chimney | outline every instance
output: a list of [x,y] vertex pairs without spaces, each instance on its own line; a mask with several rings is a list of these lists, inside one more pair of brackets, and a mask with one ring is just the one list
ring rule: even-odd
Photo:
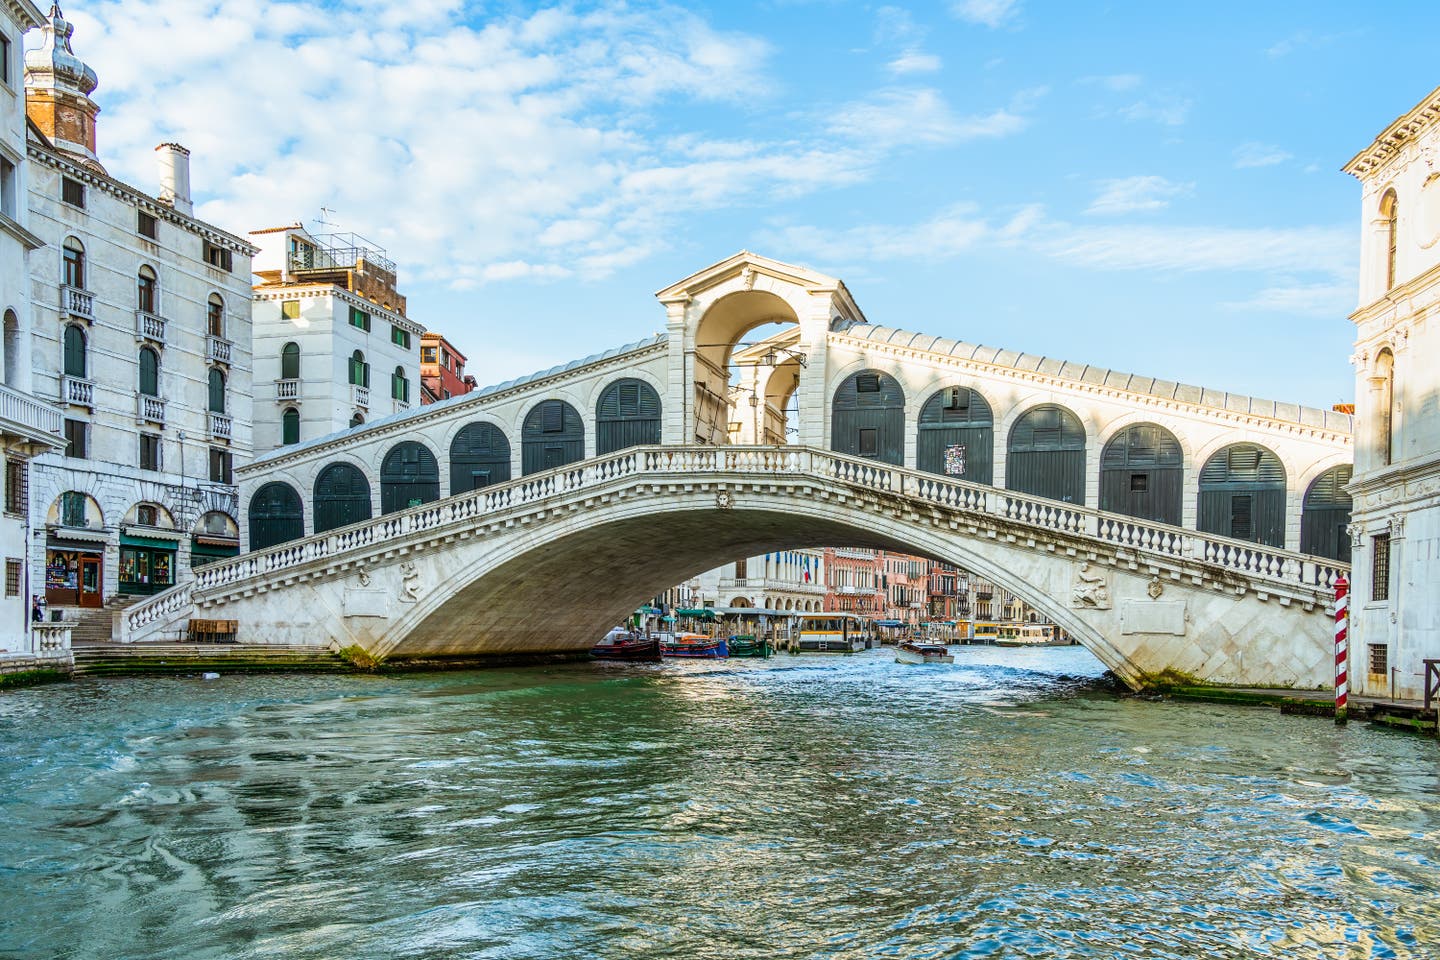
[[192,216],[193,208],[190,196],[189,152],[185,147],[175,143],[163,143],[156,148],[159,170],[160,193],[159,199],[169,204],[178,212]]

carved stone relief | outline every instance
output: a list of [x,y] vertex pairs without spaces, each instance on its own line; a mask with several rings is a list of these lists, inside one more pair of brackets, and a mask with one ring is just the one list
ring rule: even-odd
[[419,601],[421,594],[421,577],[413,561],[406,561],[400,566],[401,580],[399,598],[402,602],[413,603]]
[[1071,587],[1071,606],[1076,608],[1109,609],[1111,602],[1108,579],[1104,572],[1093,566],[1088,560],[1080,564]]

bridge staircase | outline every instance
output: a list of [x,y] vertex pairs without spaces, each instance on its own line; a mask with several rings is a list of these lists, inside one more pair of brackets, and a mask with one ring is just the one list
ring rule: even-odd
[[119,595],[112,598],[101,607],[82,611],[77,619],[71,635],[73,644],[108,642],[114,638],[117,615],[144,599],[138,596]]
[[343,672],[352,669],[346,661],[324,648],[306,645],[145,642],[130,644],[100,641],[73,644],[74,672],[76,676],[136,675],[186,675],[206,672],[227,673],[289,672]]

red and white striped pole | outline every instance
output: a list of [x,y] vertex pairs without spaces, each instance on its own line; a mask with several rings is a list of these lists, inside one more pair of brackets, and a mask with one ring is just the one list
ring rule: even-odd
[[1349,610],[1349,582],[1342,573],[1335,583],[1336,604],[1335,609],[1335,683],[1334,687],[1335,707],[1335,721],[1338,725],[1347,723],[1348,689],[1348,632]]

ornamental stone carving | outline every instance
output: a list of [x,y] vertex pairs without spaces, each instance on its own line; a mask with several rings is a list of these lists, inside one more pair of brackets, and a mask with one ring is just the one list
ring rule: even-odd
[[1112,604],[1106,575],[1087,561],[1080,564],[1071,587],[1071,606],[1076,608],[1109,609]]
[[732,494],[727,491],[720,491],[716,496],[716,507],[723,510],[733,509],[734,501]]
[[400,566],[401,580],[399,599],[403,602],[411,603],[418,602],[421,596],[421,577],[414,561],[406,561]]
[[1402,539],[1405,534],[1405,515],[1398,515],[1388,518],[1387,523],[1391,539]]
[[1164,591],[1164,586],[1157,574],[1151,578],[1147,587],[1147,593],[1151,599],[1159,599],[1162,595]]

